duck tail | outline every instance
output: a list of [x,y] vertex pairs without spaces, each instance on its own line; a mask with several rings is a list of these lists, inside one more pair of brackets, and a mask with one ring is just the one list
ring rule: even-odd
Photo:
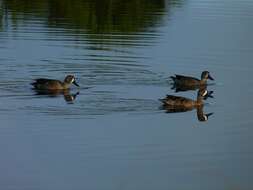
[[159,99],[160,102],[165,103],[165,99]]
[[32,82],[29,84],[33,86],[33,88],[36,88],[38,84],[37,85],[36,81]]
[[174,76],[170,76],[170,77],[174,82],[176,79],[176,77]]

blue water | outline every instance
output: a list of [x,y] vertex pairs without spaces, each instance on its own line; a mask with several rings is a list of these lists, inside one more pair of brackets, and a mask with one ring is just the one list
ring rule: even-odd
[[[253,96],[252,64],[253,56],[253,2],[249,0],[227,0],[213,1],[209,0],[137,1],[75,1],[70,4],[67,0],[61,1],[1,0],[0,5],[0,134],[0,189],[12,190],[29,189],[67,189],[109,189],[142,189],[211,190],[238,189],[248,190],[253,189],[252,177],[253,111],[250,101]],[[199,78],[203,70],[208,70],[216,81],[209,83],[208,90],[214,91],[213,98],[206,99],[203,113],[213,113],[206,122],[198,121],[196,110],[179,113],[167,113],[162,109],[159,100],[169,94],[195,99],[197,92],[191,91],[176,93],[171,88],[168,77],[176,73],[195,76]],[[81,88],[72,86],[69,95],[77,95],[73,101],[67,101],[61,93],[57,96],[37,95],[30,85],[33,79],[45,77],[63,80],[67,74],[74,74]]]

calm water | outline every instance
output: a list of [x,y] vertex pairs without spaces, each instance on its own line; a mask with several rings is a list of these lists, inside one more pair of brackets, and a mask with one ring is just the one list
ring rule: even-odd
[[[54,190],[82,189],[97,190],[134,190],[172,189],[179,190],[238,190],[253,190],[253,151],[252,147],[253,141],[253,107],[250,101],[253,96],[252,81],[253,65],[253,0],[140,0],[136,1],[106,0],[49,0],[0,0],[0,151],[0,189],[11,190],[29,189]],[[171,88],[168,78],[175,73],[199,76],[203,70],[209,70],[215,80],[207,89],[214,91],[214,99],[208,98],[203,109],[203,113],[213,113],[206,122],[199,122],[196,110],[182,113],[166,113],[158,99],[175,93]],[[74,74],[77,78],[80,88],[73,87],[68,95],[39,95],[31,89],[30,82],[36,77],[45,77],[63,79],[68,74]],[[187,91],[176,94],[195,99],[197,91]]]

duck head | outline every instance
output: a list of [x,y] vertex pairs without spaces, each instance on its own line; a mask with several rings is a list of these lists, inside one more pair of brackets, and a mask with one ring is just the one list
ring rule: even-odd
[[74,76],[73,75],[70,75],[66,76],[66,77],[64,81],[64,83],[68,84],[72,84],[73,83],[75,85],[79,87],[79,86],[76,82],[76,80]]
[[208,91],[205,89],[200,89],[198,92],[198,97],[206,97],[208,95]]
[[209,72],[210,71],[203,71],[201,75],[201,79],[204,80],[211,79],[209,80],[214,80],[211,76]]

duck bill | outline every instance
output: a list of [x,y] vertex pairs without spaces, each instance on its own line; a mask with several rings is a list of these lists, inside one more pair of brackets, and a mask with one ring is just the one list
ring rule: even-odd
[[198,115],[198,119],[200,122],[204,122],[208,121],[209,117],[210,116],[214,114],[212,113],[207,113],[209,114]]
[[77,86],[78,88],[79,86],[76,82],[75,80],[73,83],[73,84]]
[[212,75],[208,75],[208,79],[213,80],[215,80],[210,76]]
[[212,94],[213,94],[213,91],[209,91],[207,95],[206,96],[210,98],[214,98]]
[[206,114],[207,118],[208,118],[215,113],[212,113],[214,112]]

